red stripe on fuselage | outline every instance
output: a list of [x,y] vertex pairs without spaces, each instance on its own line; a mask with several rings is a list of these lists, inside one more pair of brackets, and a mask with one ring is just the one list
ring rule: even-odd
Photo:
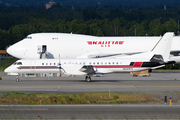
[[[119,68],[132,67],[141,67],[142,63],[143,62],[136,62],[133,66],[125,65],[120,66],[118,65],[101,65],[103,66],[99,65],[99,66],[94,65],[93,67],[98,68]],[[19,66],[21,67],[16,67],[19,69],[59,69],[55,66]]]
[[19,67],[16,68],[20,69],[53,69],[58,67],[55,66],[23,66]]
[[143,62],[135,62],[133,66],[134,67],[141,67]]
[[132,66],[94,66],[92,67],[99,68],[119,68],[130,67],[134,67]]

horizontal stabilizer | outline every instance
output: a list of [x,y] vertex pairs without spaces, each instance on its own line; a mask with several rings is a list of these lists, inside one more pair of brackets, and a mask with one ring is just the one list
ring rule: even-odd
[[162,56],[163,55],[154,55],[151,59],[150,61],[153,62],[164,62],[164,60]]

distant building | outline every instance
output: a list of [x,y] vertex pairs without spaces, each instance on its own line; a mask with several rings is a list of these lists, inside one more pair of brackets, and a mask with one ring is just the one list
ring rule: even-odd
[[164,6],[164,10],[166,10],[166,6]]
[[6,51],[7,50],[0,50],[0,58],[2,58],[13,57],[9,55]]
[[15,6],[16,7],[20,7],[17,5],[12,5],[8,3],[6,3],[5,6],[8,7]]
[[50,8],[57,3],[53,2],[50,2],[48,3],[47,3],[43,6],[47,7],[45,8],[48,9]]
[[8,3],[5,4],[6,7],[10,7],[12,5]]

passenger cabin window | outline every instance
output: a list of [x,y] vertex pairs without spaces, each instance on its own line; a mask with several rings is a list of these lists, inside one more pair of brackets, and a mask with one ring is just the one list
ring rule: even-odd
[[88,63],[91,65],[91,62]]
[[56,63],[53,64],[56,65]]
[[45,64],[48,65],[48,63]]
[[115,63],[118,64],[118,62]]
[[51,38],[54,40],[58,40],[58,38]]
[[52,65],[52,63],[49,64]]
[[111,64],[110,61],[109,64]]
[[96,63],[99,65],[99,62]]
[[95,65],[95,62],[92,63]]
[[41,64],[44,65],[44,63]]

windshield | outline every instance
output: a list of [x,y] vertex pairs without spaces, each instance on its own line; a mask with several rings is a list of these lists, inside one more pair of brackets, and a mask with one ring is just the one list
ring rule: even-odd
[[22,65],[22,62],[16,62],[12,65]]
[[32,37],[28,36],[24,39],[32,39]]

